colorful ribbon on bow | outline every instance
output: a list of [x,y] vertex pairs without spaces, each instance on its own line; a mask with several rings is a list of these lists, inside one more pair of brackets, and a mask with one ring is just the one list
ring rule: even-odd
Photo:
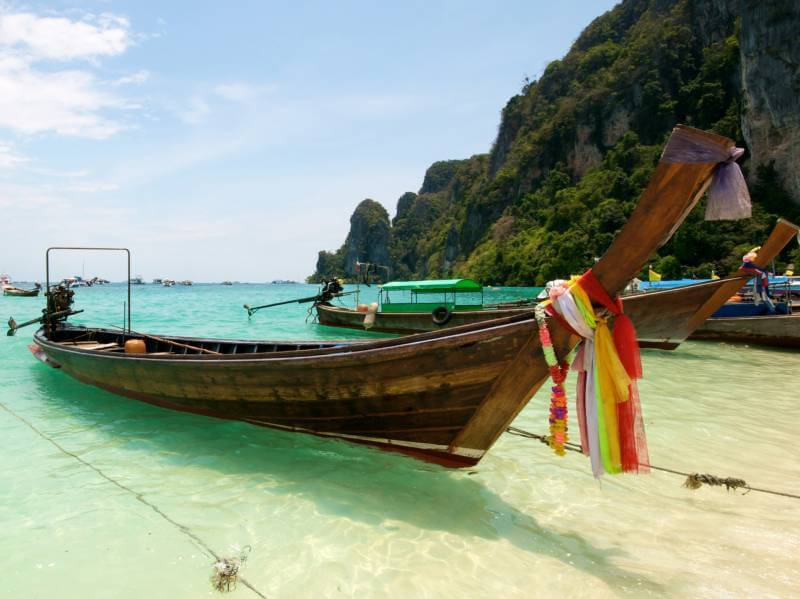
[[[557,363],[544,317],[544,313],[558,320],[583,340],[572,365],[578,372],[577,412],[583,450],[590,458],[594,475],[647,470],[649,459],[636,381],[642,375],[641,360],[635,330],[631,321],[623,312],[621,300],[610,297],[590,269],[585,274],[551,290],[549,300],[538,307],[537,317],[545,358],[553,376],[554,385],[551,398],[551,445],[559,454],[559,424],[557,416],[561,414],[558,394],[560,383],[555,375],[565,371],[565,365]],[[613,334],[609,327],[606,317],[596,314],[592,301],[607,309],[614,317]],[[566,441],[566,400],[564,396],[563,403],[564,440]]]

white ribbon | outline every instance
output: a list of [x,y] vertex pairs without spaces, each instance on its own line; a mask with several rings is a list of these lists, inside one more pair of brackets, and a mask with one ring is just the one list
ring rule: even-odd
[[593,475],[598,478],[604,474],[604,469],[601,460],[597,413],[598,408],[596,394],[594,336],[595,331],[586,323],[573,295],[568,290],[559,296],[553,298],[552,304],[554,308],[565,320],[583,339],[582,369],[586,372],[585,395],[585,410],[589,452]]

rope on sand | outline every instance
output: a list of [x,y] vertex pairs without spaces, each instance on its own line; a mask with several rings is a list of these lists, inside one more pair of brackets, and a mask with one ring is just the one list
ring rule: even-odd
[[[694,490],[698,489],[704,484],[711,486],[725,486],[727,490],[746,489],[744,495],[752,491],[795,499],[800,499],[800,495],[774,490],[750,486],[744,479],[729,477],[720,477],[711,474],[689,473],[649,464],[640,465],[655,470],[685,477],[684,487]],[[548,436],[537,434],[514,427],[509,427],[505,430],[510,434],[539,441],[545,445],[550,445]],[[569,442],[564,445],[565,450],[583,454],[582,448],[578,445]]]

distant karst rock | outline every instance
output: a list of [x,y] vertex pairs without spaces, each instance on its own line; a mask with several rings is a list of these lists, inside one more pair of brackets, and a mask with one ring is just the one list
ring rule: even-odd
[[366,199],[358,205],[350,219],[350,231],[345,241],[343,254],[344,258],[344,274],[348,277],[356,276],[356,262],[367,262],[375,264],[388,266],[390,262],[389,246],[390,242],[390,226],[388,212],[381,204],[371,199]]

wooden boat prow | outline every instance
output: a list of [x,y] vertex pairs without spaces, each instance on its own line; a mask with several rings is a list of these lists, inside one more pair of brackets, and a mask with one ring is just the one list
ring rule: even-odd
[[[48,361],[79,380],[125,396],[176,409],[378,446],[449,466],[476,464],[548,377],[532,311],[506,318],[407,337],[352,344],[319,344],[271,351],[269,342],[233,342],[187,338],[177,339],[66,326],[43,328],[33,339]],[[717,164],[681,164],[660,162],[630,219],[601,260],[593,268],[595,275],[611,296],[617,295],[656,249],[664,244],[703,194]],[[579,341],[554,320],[550,328],[555,353],[563,358]],[[730,139],[679,126],[672,134],[700,138],[727,149],[734,147]],[[124,340],[143,340],[147,349],[145,354],[127,354],[121,349]],[[82,341],[94,343],[90,350],[75,344]]]
[[[673,349],[683,342],[731,297],[736,293],[752,278],[752,274],[739,269],[727,277],[720,279],[662,291],[651,292],[625,297],[623,301],[626,312],[635,324],[641,347]],[[754,263],[764,269],[800,231],[800,227],[780,217],[768,238],[758,251]]]

